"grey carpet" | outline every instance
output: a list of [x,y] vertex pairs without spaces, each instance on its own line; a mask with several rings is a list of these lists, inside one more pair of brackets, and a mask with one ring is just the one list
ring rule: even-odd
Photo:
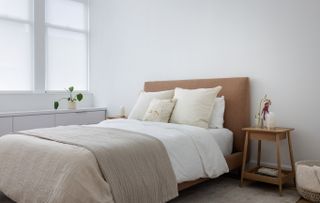
[[284,186],[283,196],[279,196],[278,187],[273,185],[261,183],[246,183],[242,188],[238,186],[240,182],[239,179],[231,178],[227,176],[221,177],[201,184],[181,192],[178,198],[169,203],[296,203],[300,198],[294,187],[290,186]]
[[[239,180],[225,176],[206,182],[181,192],[179,197],[169,202],[172,203],[235,203],[278,203],[294,203],[298,201],[299,197],[294,187],[284,186],[283,196],[280,197],[278,193],[277,186],[273,186],[268,184],[256,183],[247,184],[241,188],[239,186]],[[0,203],[13,203],[13,202],[0,193]]]

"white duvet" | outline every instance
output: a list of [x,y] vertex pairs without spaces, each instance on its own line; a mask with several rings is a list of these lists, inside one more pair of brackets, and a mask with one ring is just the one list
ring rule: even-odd
[[229,171],[226,161],[218,145],[209,130],[197,127],[178,124],[152,122],[148,122],[126,119],[116,119],[114,120],[107,120],[95,125],[90,125],[97,127],[104,127],[122,129],[146,134],[156,138],[163,143],[167,151],[178,182],[179,183],[207,177],[214,178],[219,176]]

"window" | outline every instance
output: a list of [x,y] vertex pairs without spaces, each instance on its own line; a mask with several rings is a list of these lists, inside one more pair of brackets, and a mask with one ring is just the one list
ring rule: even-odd
[[0,91],[15,90],[44,92],[47,90],[62,90],[66,87],[73,85],[79,90],[88,90],[88,37],[89,33],[88,24],[88,4],[87,0],[0,0]]
[[88,22],[87,5],[83,2],[71,0],[47,0],[46,9],[46,19],[47,65],[47,90],[60,90],[73,84],[78,90],[86,90],[88,85],[87,83],[88,61],[87,57],[88,55],[87,51],[88,39]]
[[0,0],[0,91],[29,90],[33,90],[33,47],[32,43],[33,33],[33,29],[31,0]]

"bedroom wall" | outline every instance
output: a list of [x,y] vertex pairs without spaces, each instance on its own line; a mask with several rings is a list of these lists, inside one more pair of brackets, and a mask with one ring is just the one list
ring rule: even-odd
[[[91,89],[95,96],[95,104],[99,106],[107,106],[110,114],[118,114],[120,104],[130,110],[143,86],[144,81],[151,80],[160,80],[247,76],[251,78],[251,90],[252,114],[255,114],[257,101],[266,94],[272,99],[271,111],[275,112],[279,125],[297,128],[293,134],[293,140],[294,152],[296,160],[307,159],[319,159],[320,127],[318,123],[320,98],[318,88],[320,84],[320,0],[242,0],[135,0],[92,0],[91,5]],[[274,164],[275,148],[271,144],[263,144],[263,162]],[[288,165],[287,143],[283,143],[284,162]],[[253,146],[254,154],[257,149]]]

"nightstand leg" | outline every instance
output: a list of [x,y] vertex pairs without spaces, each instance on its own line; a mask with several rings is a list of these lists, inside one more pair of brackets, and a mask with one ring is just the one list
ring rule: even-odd
[[261,155],[261,140],[258,140],[258,147],[257,162],[257,166],[260,167]]
[[247,154],[249,138],[249,132],[246,132],[245,139],[244,149],[243,156],[242,168],[241,175],[241,181],[240,185],[242,188],[243,182],[245,169]]
[[287,132],[288,143],[289,147],[290,158],[291,164],[293,175],[293,180],[295,185],[296,185],[295,178],[295,164],[293,154],[292,148],[291,137],[290,132]]
[[282,184],[283,183],[279,184],[279,195],[282,196]]
[[280,147],[280,142],[279,135],[276,135],[276,143],[277,159],[278,175],[279,192],[280,196],[282,196],[282,173],[281,168],[282,170],[281,163]]

